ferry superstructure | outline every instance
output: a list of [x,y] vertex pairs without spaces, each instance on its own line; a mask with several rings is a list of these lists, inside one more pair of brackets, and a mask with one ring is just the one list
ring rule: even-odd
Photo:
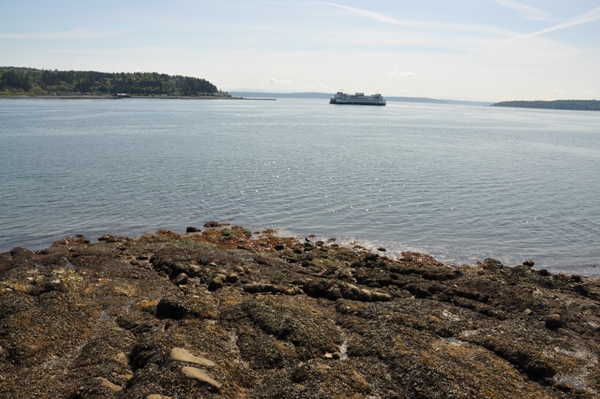
[[380,94],[376,94],[368,96],[365,96],[364,93],[360,93],[358,92],[353,95],[348,94],[341,92],[337,92],[330,100],[330,104],[337,104],[360,105],[371,105],[386,106],[386,101]]

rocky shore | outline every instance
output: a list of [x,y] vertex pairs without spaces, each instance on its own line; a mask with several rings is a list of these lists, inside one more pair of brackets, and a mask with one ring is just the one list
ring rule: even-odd
[[474,266],[446,266],[425,254],[405,253],[401,259],[386,259],[384,248],[374,255],[358,245],[348,249],[335,243],[280,237],[272,231],[254,232],[213,222],[200,229],[190,227],[184,235],[164,230],[138,238],[107,236],[92,244],[83,236],[66,238],[39,252],[19,248],[0,254],[0,398],[151,398],[416,398],[597,398],[600,391],[600,281],[576,275],[556,275],[524,265],[508,267],[490,258]]

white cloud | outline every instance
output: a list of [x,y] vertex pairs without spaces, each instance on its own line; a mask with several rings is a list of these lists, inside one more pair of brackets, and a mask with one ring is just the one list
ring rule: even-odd
[[393,75],[402,76],[412,76],[416,74],[413,72],[406,72],[395,70],[394,71],[390,71],[389,74],[390,75],[395,76]]
[[477,51],[449,62],[447,63],[456,63],[464,60],[476,54],[482,54],[505,46],[510,43],[513,43],[518,40],[522,39],[531,38],[543,35],[547,33],[571,27],[590,22],[600,19],[600,7],[596,7],[588,12],[581,14],[562,23],[537,31],[527,34],[518,35],[506,40],[505,40],[498,44],[483,50]]
[[321,2],[321,4],[345,10],[364,17],[381,22],[391,24],[418,28],[433,29],[445,29],[461,31],[473,31],[484,32],[497,35],[511,36],[515,34],[515,32],[503,29],[488,26],[468,24],[459,24],[440,22],[433,22],[414,20],[398,20],[377,12],[326,2]]
[[528,34],[517,36],[512,39],[519,39],[542,35],[543,34],[570,27],[594,21],[600,19],[600,7],[597,7],[585,13],[568,20],[562,23]]
[[520,13],[523,18],[532,20],[547,21],[551,21],[553,20],[550,14],[544,11],[534,7],[526,5],[510,0],[494,0],[495,2],[512,9]]
[[21,39],[35,39],[39,40],[56,39],[90,39],[111,37],[120,36],[130,32],[127,30],[111,30],[113,31],[98,29],[73,29],[73,30],[54,32],[41,32],[29,33],[7,34],[0,34],[0,38]]

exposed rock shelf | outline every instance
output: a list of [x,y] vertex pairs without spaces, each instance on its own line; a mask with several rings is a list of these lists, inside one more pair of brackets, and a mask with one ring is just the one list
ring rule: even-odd
[[424,254],[405,253],[402,259],[390,259],[355,248],[344,248],[332,242],[300,242],[292,238],[277,237],[270,231],[254,234],[243,228],[211,224],[203,231],[190,228],[186,235],[163,231],[137,239],[106,236],[93,245],[82,236],[60,240],[46,250],[32,252],[19,247],[0,255],[0,398],[12,398],[306,398],[597,398],[600,391],[600,282],[580,276],[555,275],[526,266],[507,267],[491,259],[475,266],[449,267]]

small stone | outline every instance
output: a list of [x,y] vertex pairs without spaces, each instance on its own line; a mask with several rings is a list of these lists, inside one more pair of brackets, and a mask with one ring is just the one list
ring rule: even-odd
[[157,305],[156,312],[157,317],[162,318],[176,319],[177,320],[185,318],[191,312],[186,305],[180,298],[172,297],[166,297],[161,299]]
[[157,394],[151,394],[146,397],[146,399],[173,399],[169,396],[168,396]]
[[226,272],[224,273],[219,273],[214,277],[219,278],[224,282],[225,282],[227,278],[227,274]]
[[523,313],[528,316],[531,315],[532,311],[529,309],[525,309]]
[[128,363],[128,359],[126,355],[122,352],[120,352],[115,355],[114,360],[118,361],[120,363],[127,365]]
[[390,294],[378,292],[372,292],[371,300],[374,301],[391,301],[393,298]]
[[319,371],[324,373],[331,369],[331,366],[330,366],[326,364],[317,364],[315,368]]
[[203,371],[199,369],[190,367],[184,366],[181,370],[184,375],[190,378],[195,379],[212,387],[218,390],[222,387],[222,384],[216,381]]
[[216,277],[212,279],[208,286],[208,288],[210,291],[214,291],[219,289],[223,287],[224,284],[222,279],[220,277]]
[[186,228],[186,233],[193,233],[198,232],[201,230],[199,229],[198,228],[193,226],[190,226]]
[[187,284],[189,278],[187,274],[183,273],[181,273],[175,277],[172,281],[175,285],[180,285]]
[[564,326],[564,322],[561,315],[556,313],[554,314],[550,314],[546,319],[545,323],[545,327],[549,329],[555,330]]
[[315,244],[316,246],[321,247],[325,244],[324,243],[323,241],[317,241]]
[[335,352],[332,355],[334,360],[335,359],[339,359],[341,358],[341,354],[339,352]]
[[185,349],[181,348],[172,348],[170,355],[171,359],[201,365],[201,366],[212,367],[217,366],[214,362],[202,357],[195,356]]
[[301,289],[298,287],[292,287],[292,288],[285,290],[284,293],[286,295],[294,295],[301,294],[303,293]]
[[382,247],[378,247],[377,250],[382,252],[386,252],[387,250],[387,249]]
[[242,276],[245,272],[244,268],[241,266],[238,266],[234,267],[234,272],[239,273],[237,274],[242,274]]
[[231,273],[226,277],[226,281],[230,283],[234,283],[238,281],[239,280],[239,276],[235,273]]
[[492,258],[488,258],[484,260],[483,265],[483,269],[488,270],[500,270],[504,267],[503,266],[501,262]]
[[118,379],[127,381],[133,378],[133,373],[129,372],[125,374],[120,374],[115,377],[118,378]]
[[535,265],[535,262],[533,260],[529,259],[522,262],[522,265],[526,266],[531,267]]
[[280,251],[284,249],[286,247],[282,244],[276,244],[274,247],[275,250]]
[[108,388],[113,392],[118,392],[122,390],[122,387],[115,384],[111,382],[107,379],[102,377],[97,377],[99,378],[96,378],[100,383],[103,386]]
[[324,358],[327,359],[333,359],[333,354],[331,353],[325,353]]

